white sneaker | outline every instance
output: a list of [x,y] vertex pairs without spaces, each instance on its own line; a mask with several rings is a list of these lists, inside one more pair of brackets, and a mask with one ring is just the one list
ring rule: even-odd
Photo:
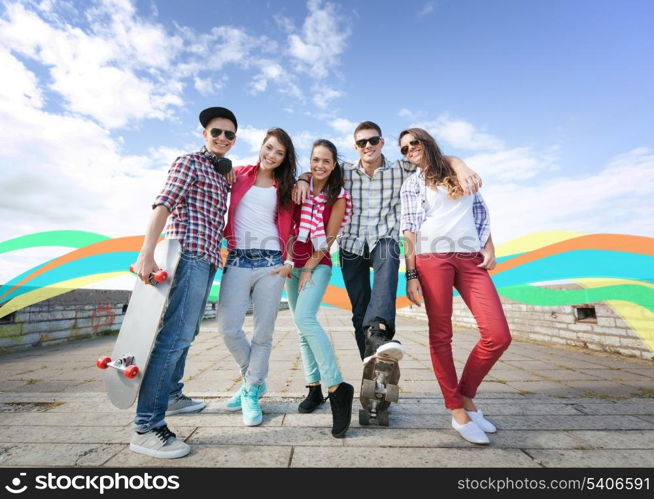
[[479,409],[476,411],[466,411],[471,420],[477,424],[484,432],[489,433],[494,433],[498,430],[492,423],[485,418],[481,410]]
[[169,430],[167,426],[163,426],[142,434],[135,433],[130,444],[130,449],[134,452],[144,454],[152,457],[166,459],[178,458],[183,457],[190,453],[191,447],[183,441],[177,439],[175,434]]
[[490,441],[485,432],[473,421],[469,421],[468,423],[461,425],[452,417],[451,425],[464,439],[472,443],[486,445],[490,443]]
[[397,362],[399,362],[403,357],[405,349],[401,343],[397,341],[393,340],[378,347],[376,354],[380,356],[388,357]]

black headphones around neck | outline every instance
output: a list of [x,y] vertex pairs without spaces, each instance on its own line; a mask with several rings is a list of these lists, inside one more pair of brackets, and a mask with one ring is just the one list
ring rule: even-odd
[[213,166],[215,171],[220,174],[225,175],[232,170],[232,163],[230,159],[223,157],[219,157],[205,149],[205,155],[211,162]]

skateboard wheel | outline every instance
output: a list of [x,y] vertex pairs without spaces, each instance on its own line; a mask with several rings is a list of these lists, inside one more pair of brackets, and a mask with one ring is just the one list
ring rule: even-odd
[[364,426],[368,426],[370,423],[370,416],[368,412],[364,409],[359,409],[359,424]]
[[399,389],[398,385],[390,384],[389,383],[386,387],[386,393],[385,400],[389,402],[398,402],[399,398]]
[[96,363],[96,366],[101,369],[107,369],[109,361],[110,362],[111,362],[111,358],[105,356],[98,359]]
[[362,382],[361,391],[360,395],[364,398],[375,399],[375,389],[376,385],[374,380],[364,379]]
[[163,282],[167,280],[168,279],[168,275],[166,271],[160,270],[161,271],[154,272],[152,277],[155,281],[159,282]]
[[389,426],[389,415],[387,410],[377,411],[377,421],[378,425],[383,426]]
[[139,370],[137,366],[129,366],[124,372],[124,376],[128,378],[133,378],[137,376],[139,374]]
[[133,265],[132,266],[131,264],[129,268],[130,272],[135,273]]

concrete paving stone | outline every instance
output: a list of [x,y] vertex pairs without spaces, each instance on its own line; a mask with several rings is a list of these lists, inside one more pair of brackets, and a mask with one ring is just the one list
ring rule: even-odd
[[561,467],[577,467],[581,466],[589,468],[650,468],[654,467],[654,450],[639,450],[635,449],[625,450],[537,450],[527,449],[528,454],[532,456],[534,460],[543,466],[552,468]]
[[86,401],[61,401],[62,403],[53,408],[48,411],[50,413],[104,413],[127,414],[133,414],[135,409],[119,409],[112,404],[106,396],[102,400],[90,399]]
[[[449,414],[409,414],[398,411],[391,408],[389,412],[389,427],[396,428],[428,428],[441,429],[450,427],[450,418]],[[300,427],[331,428],[332,422],[332,418],[331,413],[313,414],[286,414],[283,426]],[[353,408],[350,428],[359,427],[358,416],[359,406]]]
[[[648,379],[650,378],[644,378],[642,374],[639,374],[620,369],[614,369],[599,368],[595,369],[583,369],[574,371],[587,374],[599,379],[603,379],[616,381],[639,380]],[[649,383],[654,383],[651,379]]]
[[645,449],[652,450],[652,442],[654,442],[654,430],[634,430],[608,431],[599,430],[595,431],[575,431],[570,433],[578,440],[579,440],[584,448],[605,449]]
[[408,368],[401,364],[400,374],[401,378],[400,381],[404,380],[421,381],[436,381],[434,373],[432,369],[428,368]]
[[583,390],[564,385],[558,382],[547,380],[542,380],[540,381],[516,381],[508,382],[508,385],[520,392],[530,394],[542,394],[547,396],[562,397],[570,397],[582,395]]
[[567,380],[576,381],[601,381],[602,379],[589,373],[578,370],[560,369],[556,369],[552,370],[541,371],[540,373],[543,378],[554,381],[569,381]]
[[[530,371],[555,370],[561,369],[555,363],[551,362],[547,362],[540,360],[525,359],[523,360],[503,360],[503,364],[514,367]],[[502,366],[502,362],[495,365],[498,366]]]
[[635,416],[593,415],[556,415],[545,414],[541,415],[509,416],[493,416],[493,422],[498,429],[523,430],[582,430],[586,429],[609,430],[623,430],[640,429],[645,430],[654,429],[652,424]]
[[[64,443],[73,444],[129,444],[132,437],[132,430],[123,426],[97,426],[93,427],[75,426],[58,426],[55,431],[49,426],[0,426],[0,440],[1,444],[14,443],[29,443],[52,444]],[[177,438],[186,439],[196,428],[192,427],[174,427]]]
[[204,445],[208,444],[217,445],[270,446],[331,446],[342,447],[345,439],[336,439],[331,434],[331,427],[317,428],[309,428],[305,427],[295,428],[265,426],[263,427],[238,427],[222,428],[218,427],[206,428],[199,428],[186,443]]
[[622,370],[629,372],[637,374],[651,378],[654,378],[654,368],[650,367],[627,367]]
[[654,399],[639,399],[637,400],[628,400],[622,401],[591,404],[580,403],[579,406],[584,413],[594,415],[649,415],[654,416]]
[[539,381],[544,379],[543,375],[516,368],[513,369],[505,368],[495,370],[495,369],[490,371],[486,379],[500,380],[508,382],[513,381]]
[[124,448],[126,446],[113,444],[56,444],[50,443],[28,444],[0,444],[0,466],[38,466],[42,467],[63,466],[85,466],[94,467],[101,466]]
[[3,380],[0,384],[0,392],[14,392],[21,391],[22,387],[26,386],[27,382],[24,380]]
[[552,415],[579,415],[580,413],[574,405],[561,403],[543,403],[532,400],[521,402],[512,401],[511,400],[498,402],[490,401],[477,401],[477,407],[481,409],[486,416],[491,417],[509,415],[523,416],[530,415],[541,415],[545,414]]
[[90,413],[69,413],[55,412],[33,413],[10,413],[4,414],[0,420],[0,426],[50,426],[54,427],[75,425],[80,426],[107,426],[126,425],[131,424],[135,413],[126,411],[123,413],[117,413],[113,412],[105,413],[100,412]]
[[350,429],[343,440],[345,447],[383,447],[384,449],[393,447],[412,448],[467,448],[470,444],[463,439],[453,429],[403,429],[375,426],[359,427]]
[[534,449],[576,449],[580,447],[580,443],[579,439],[575,438],[574,433],[569,431],[526,430],[498,430],[496,433],[488,434],[493,446],[501,448],[508,448],[523,449],[527,448]]
[[639,388],[608,380],[592,381],[568,381],[562,382],[566,385],[592,395],[597,395],[611,397],[626,397],[637,396],[640,390]]
[[158,459],[135,453],[125,447],[103,465],[107,467],[149,467],[158,468],[169,467],[226,468],[230,467],[249,468],[282,467],[288,467],[292,450],[292,446],[254,446],[250,447],[238,446],[208,445],[192,445],[192,450],[189,455],[181,459]]
[[654,416],[646,416],[640,415],[639,418],[645,421],[652,423],[654,423]]
[[491,393],[500,394],[519,393],[521,391],[513,385],[520,382],[512,382],[502,383],[490,380],[487,380],[482,382],[478,388],[478,395],[483,394]]
[[[379,467],[488,467],[536,467],[536,463],[519,450],[505,449],[489,448],[426,448],[383,448],[384,459],[375,460],[374,466]],[[365,466],[378,451],[375,447],[347,447],[341,448],[334,448],[322,447],[318,448],[298,447],[294,449],[291,467],[354,467]]]
[[[440,393],[438,385],[435,379],[433,381],[429,380],[413,381],[400,378],[400,384],[399,382],[400,392],[400,396],[404,393],[428,393],[433,394]],[[356,390],[360,387],[361,383],[360,381],[354,385]]]
[[[179,414],[166,417],[166,421],[171,428],[179,426],[216,427],[239,427],[244,426],[242,420],[242,414],[238,412],[227,414],[204,413],[203,411],[199,413],[189,414]],[[262,426],[281,426],[284,419],[284,415],[276,414],[265,414],[264,412]]]
[[68,389],[76,387],[84,383],[84,381],[59,381],[40,380],[24,383],[22,386],[16,387],[14,391],[27,392],[36,392],[45,393],[50,392],[54,393],[63,392]]

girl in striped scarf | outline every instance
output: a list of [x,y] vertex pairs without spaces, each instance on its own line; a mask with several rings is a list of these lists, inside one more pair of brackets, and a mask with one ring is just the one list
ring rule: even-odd
[[324,294],[330,281],[332,264],[329,249],[351,212],[351,203],[349,195],[343,187],[343,179],[337,156],[337,149],[329,140],[320,139],[313,144],[310,161],[312,175],[308,199],[302,204],[297,206],[294,213],[295,234],[292,247],[294,268],[286,285],[289,304],[299,335],[300,347],[309,394],[297,409],[302,413],[310,413],[325,401],[322,394],[321,382],[327,386],[333,419],[332,436],[341,439],[349,428],[354,390],[353,386],[343,381],[329,337],[318,321],[317,314]]

